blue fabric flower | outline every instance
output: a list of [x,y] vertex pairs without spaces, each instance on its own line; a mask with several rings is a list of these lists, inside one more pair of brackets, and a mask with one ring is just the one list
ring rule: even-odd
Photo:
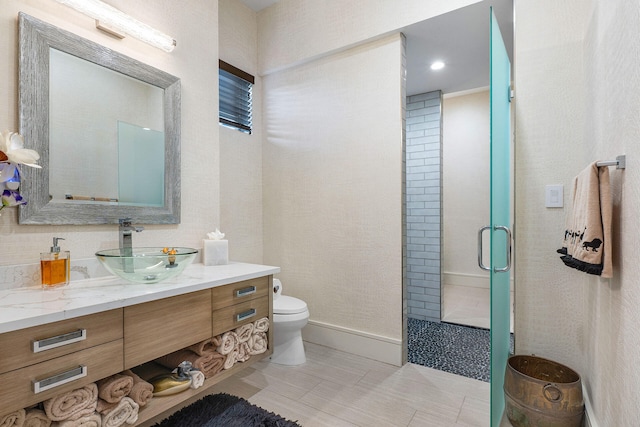
[[1,201],[0,210],[6,207],[11,207],[21,205],[23,205],[27,203],[25,199],[21,196],[19,192],[12,190],[5,189],[0,197]]

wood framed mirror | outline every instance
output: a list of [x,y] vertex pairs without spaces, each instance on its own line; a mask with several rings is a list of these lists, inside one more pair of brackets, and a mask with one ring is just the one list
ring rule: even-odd
[[20,133],[25,137],[25,146],[40,152],[42,169],[22,168],[20,191],[28,203],[20,207],[19,224],[116,224],[120,218],[130,217],[140,224],[174,224],[180,222],[180,84],[179,78],[25,14],[19,13],[19,99]]

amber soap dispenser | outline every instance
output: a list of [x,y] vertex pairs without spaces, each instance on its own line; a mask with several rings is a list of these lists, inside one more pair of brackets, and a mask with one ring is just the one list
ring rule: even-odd
[[58,240],[64,240],[63,238],[53,237],[53,245],[50,249],[50,252],[41,253],[41,275],[43,288],[49,288],[57,286],[64,285],[69,283],[70,269],[70,251],[61,251],[58,245]]

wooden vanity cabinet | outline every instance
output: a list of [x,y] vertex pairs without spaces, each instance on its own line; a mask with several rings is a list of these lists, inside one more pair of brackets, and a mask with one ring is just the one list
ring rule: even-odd
[[258,298],[269,296],[270,284],[272,281],[271,276],[266,276],[214,288],[211,289],[212,293],[212,309],[215,310],[232,306],[239,303]]
[[122,324],[123,326],[122,308],[42,325],[38,326],[0,334],[0,374],[5,372],[51,359],[118,339],[122,339],[123,335]]
[[[264,317],[272,318],[272,276],[265,276],[257,278],[238,282],[210,289],[209,299],[210,307],[208,320],[211,333],[209,337],[213,337]],[[267,331],[268,341],[268,348],[265,353],[253,356],[247,361],[236,363],[230,370],[225,370],[206,380],[204,386],[196,390],[190,389],[172,396],[156,397],[151,400],[147,406],[140,411],[138,421],[136,425],[144,427],[151,426],[165,418],[177,409],[197,400],[206,394],[207,390],[219,382],[263,359],[270,356],[273,352],[272,341],[273,343],[272,327]],[[191,340],[195,343],[201,340]]]
[[259,319],[265,317],[270,317],[271,309],[270,305],[271,276],[241,282],[212,289],[212,305],[213,309],[212,318],[212,331],[214,336],[234,329],[245,324]]
[[211,322],[211,289],[200,291],[131,306],[124,308],[124,366],[128,369],[212,337]]
[[[272,275],[257,278],[81,317],[6,333],[0,335],[0,416],[37,403],[59,394],[137,366],[264,317],[272,318]],[[268,330],[268,350],[206,380],[204,386],[196,390],[190,389],[175,395],[153,398],[140,412],[136,425],[147,426],[159,421],[181,406],[198,399],[218,382],[272,354],[272,328]],[[71,382],[34,394],[32,382],[66,372],[75,373],[82,365],[87,373]],[[40,342],[37,347],[54,343],[49,350],[33,352],[33,341]],[[58,345],[66,339],[72,343]]]
[[122,371],[123,367],[123,326],[122,308],[109,311],[0,334],[0,411],[1,415],[26,407]]

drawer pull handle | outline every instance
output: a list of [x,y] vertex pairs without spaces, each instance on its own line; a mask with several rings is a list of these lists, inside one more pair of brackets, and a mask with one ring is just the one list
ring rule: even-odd
[[236,315],[236,322],[239,322],[247,319],[256,315],[257,310],[253,308]]
[[73,381],[80,378],[87,376],[88,369],[84,364],[65,372],[37,381],[32,381],[33,391],[36,394]]
[[32,342],[32,348],[34,353],[48,350],[81,341],[86,339],[87,335],[86,329],[79,329],[79,330],[72,332]]
[[250,286],[245,288],[236,290],[236,297],[242,297],[250,295],[256,293],[257,289],[256,286]]

